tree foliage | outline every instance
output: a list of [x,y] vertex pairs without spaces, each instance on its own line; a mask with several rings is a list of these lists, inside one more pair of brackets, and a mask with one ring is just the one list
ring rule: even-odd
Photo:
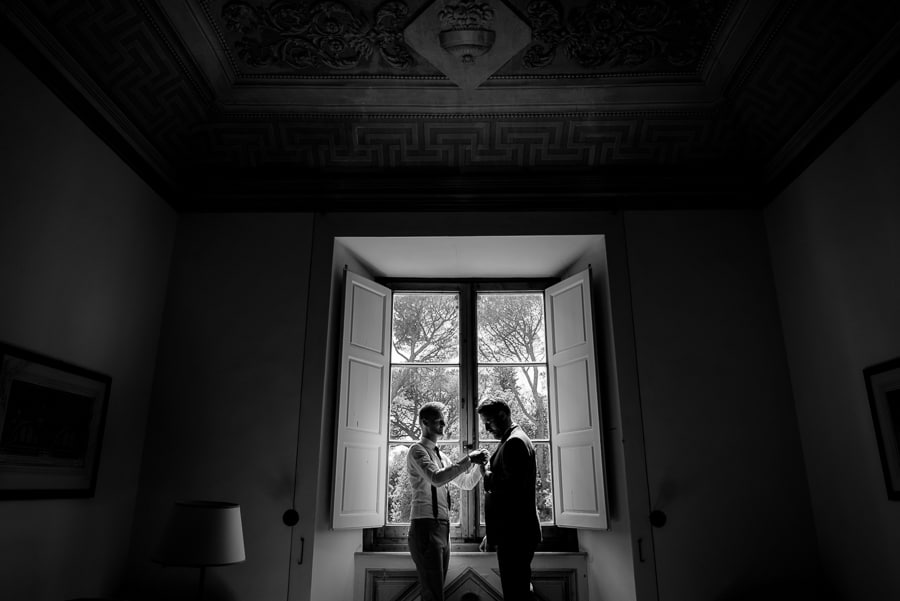
[[[540,293],[482,293],[477,297],[478,398],[490,395],[503,399],[510,405],[513,419],[537,442],[539,478],[536,487],[539,514],[544,521],[552,520],[552,499],[550,481],[549,447],[545,442],[549,437],[547,386],[546,379],[543,298]],[[459,301],[455,294],[433,293],[399,293],[394,295],[392,332],[393,362],[391,378],[390,438],[396,441],[413,441],[419,439],[418,410],[427,401],[437,401],[444,404],[447,423],[444,440],[459,440]],[[392,446],[388,477],[389,519],[392,523],[408,521],[410,493],[406,464],[406,446]],[[486,443],[490,440],[482,429],[480,436]]]

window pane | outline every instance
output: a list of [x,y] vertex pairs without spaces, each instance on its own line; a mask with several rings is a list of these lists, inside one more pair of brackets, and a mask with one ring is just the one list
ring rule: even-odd
[[459,363],[459,296],[455,293],[394,293],[393,298],[392,343],[392,363]]
[[[504,400],[510,406],[512,420],[521,426],[531,439],[538,440],[549,440],[548,402],[547,389],[547,370],[545,366],[524,366],[520,367],[502,366],[480,366],[478,370],[479,399],[489,396]],[[479,440],[491,440],[491,435],[480,425]]]
[[[460,521],[460,497],[461,491],[458,486],[448,485],[451,499],[450,512],[450,522],[457,525]],[[445,467],[460,460],[460,447],[458,443],[454,445],[439,444],[440,449],[442,454]]]
[[411,497],[411,491],[407,465],[408,445],[390,445],[388,457],[387,504],[387,524],[405,523],[409,522]]
[[[537,472],[535,486],[535,500],[538,516],[541,523],[553,523],[553,499],[551,479],[550,447],[548,443],[535,443],[535,455]],[[484,491],[481,485],[479,489],[481,495],[479,524],[484,524]],[[481,445],[492,453],[496,450],[497,443]]]
[[458,439],[459,426],[459,367],[396,366],[391,368],[391,391],[389,436],[391,440],[404,441],[417,441],[421,435],[418,424],[418,409],[427,402],[436,401],[444,404],[446,425],[444,439]]
[[477,298],[478,363],[522,363],[545,362],[544,300],[542,293],[478,293]]
[[540,521],[543,523],[551,523],[554,521],[553,512],[553,501],[551,471],[551,456],[550,445],[547,443],[534,443],[535,449],[537,471],[536,484],[536,504]]

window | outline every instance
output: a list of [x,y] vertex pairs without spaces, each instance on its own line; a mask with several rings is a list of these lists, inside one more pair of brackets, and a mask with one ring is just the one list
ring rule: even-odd
[[[410,491],[405,459],[410,444],[419,439],[418,410],[427,401],[444,403],[448,423],[440,445],[444,456],[455,462],[469,449],[485,447],[492,451],[498,444],[482,428],[474,410],[479,400],[488,394],[505,399],[511,407],[514,419],[529,435],[536,446],[538,469],[537,504],[542,523],[553,525],[544,318],[543,287],[527,283],[465,283],[441,285],[435,282],[413,284],[394,282],[392,288],[392,320],[388,444],[387,505],[386,528],[377,534],[383,548],[398,539],[405,546],[405,527],[409,523]],[[451,486],[452,537],[458,542],[479,542],[483,533],[483,493],[480,485],[473,493]]]
[[[428,400],[444,403],[448,424],[440,444],[445,455],[455,461],[470,448],[496,448],[496,441],[483,430],[475,412],[478,400],[488,393],[508,401],[515,420],[535,443],[538,464],[537,507],[545,532],[545,549],[577,549],[574,531],[556,526],[606,527],[606,509],[587,272],[548,288],[549,282],[420,281],[410,282],[391,281],[387,288],[348,272],[345,304],[334,506],[334,527],[366,527],[366,549],[405,550],[410,498],[406,466],[406,451],[419,437],[417,409]],[[451,536],[458,549],[477,544],[483,535],[483,494],[480,486],[471,492],[452,487]]]

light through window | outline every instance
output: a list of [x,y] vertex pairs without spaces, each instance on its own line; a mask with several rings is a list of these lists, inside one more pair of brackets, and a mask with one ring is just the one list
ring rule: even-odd
[[[436,401],[444,404],[446,424],[444,437],[440,442],[441,451],[448,460],[455,461],[460,457],[459,423],[460,405],[460,300],[458,293],[395,293],[393,297],[389,440],[387,492],[387,524],[409,523],[411,495],[406,459],[409,445],[419,439],[418,410],[427,402]],[[458,524],[460,506],[459,489],[451,486],[451,521]]]
[[[544,535],[541,551],[577,551],[577,528],[608,530],[605,472],[590,292],[590,268],[560,280],[502,281],[497,282],[429,280],[374,282],[348,271],[344,303],[332,523],[334,528],[364,528],[364,551],[407,551],[411,493],[405,460],[411,444],[419,439],[418,412],[425,402],[436,401],[445,406],[445,437],[439,441],[443,456],[455,461],[474,448],[496,449],[497,442],[481,427],[476,411],[478,401],[488,395],[503,399],[510,406],[513,420],[524,429],[535,445],[537,458],[536,504]],[[464,491],[451,486],[451,536],[454,550],[475,549],[484,534],[482,488]]]
[[[537,506],[541,522],[553,523],[553,499],[550,468],[550,438],[543,292],[482,289],[485,285],[461,284],[450,290],[394,290],[392,303],[390,392],[386,521],[388,527],[408,525],[411,495],[406,460],[409,445],[419,439],[418,410],[425,402],[436,401],[444,404],[447,423],[444,436],[439,443],[444,456],[454,462],[471,448],[496,449],[497,441],[482,428],[475,412],[478,400],[489,395],[505,400],[511,408],[513,421],[522,427],[535,444],[538,467],[536,490]],[[474,540],[483,535],[483,494],[480,484],[477,491],[469,492],[450,486],[452,534],[457,539]]]
[[[478,399],[488,396],[504,400],[511,408],[513,422],[518,424],[531,439],[535,447],[537,465],[536,504],[541,522],[548,523],[553,521],[553,499],[550,466],[550,439],[544,319],[544,302],[542,293],[486,293],[477,293],[476,327],[478,344]],[[477,436],[481,445],[493,452],[497,445],[481,425]],[[483,502],[480,517],[483,524]]]

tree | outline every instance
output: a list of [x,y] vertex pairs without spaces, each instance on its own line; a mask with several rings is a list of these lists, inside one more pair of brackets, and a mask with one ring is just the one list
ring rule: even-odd
[[[485,293],[478,294],[476,319],[477,323],[478,390],[480,399],[489,394],[504,400],[510,405],[513,419],[536,441],[539,478],[536,487],[539,512],[543,521],[552,520],[552,503],[549,448],[549,431],[543,297],[542,293]],[[427,401],[444,403],[447,422],[447,438],[458,438],[459,378],[459,299],[456,293],[395,293],[393,300],[391,398],[390,421],[390,439],[397,441],[413,441],[419,438],[418,410]],[[391,461],[388,476],[390,519],[394,523],[408,519],[410,493],[405,458],[408,445],[395,444],[391,447]]]
[[[536,364],[546,362],[545,343],[543,295],[538,293],[512,294],[479,294],[478,299],[478,349],[479,363],[498,364],[496,376],[481,381],[486,387],[480,393],[499,396],[510,405],[514,418],[534,438],[548,438],[546,383],[544,367]],[[521,364],[517,367],[502,366],[502,364]]]
[[[532,439],[549,440],[549,424],[546,370],[546,355],[543,295],[539,293],[483,293],[478,295],[477,308],[478,352],[479,364],[491,365],[479,368],[479,394],[482,398],[488,395],[504,400],[510,407],[513,421],[521,426]],[[540,442],[535,442],[537,467],[536,496],[539,514],[542,521],[553,521],[549,444]]]
[[433,366],[428,364],[457,362],[459,355],[459,309],[457,295],[432,293],[397,293],[393,299],[393,321],[392,325],[393,363],[409,364],[391,370],[391,439],[418,439],[418,410],[425,402],[436,401],[445,404],[449,431],[454,431],[453,425],[458,423],[459,372],[457,367]]

